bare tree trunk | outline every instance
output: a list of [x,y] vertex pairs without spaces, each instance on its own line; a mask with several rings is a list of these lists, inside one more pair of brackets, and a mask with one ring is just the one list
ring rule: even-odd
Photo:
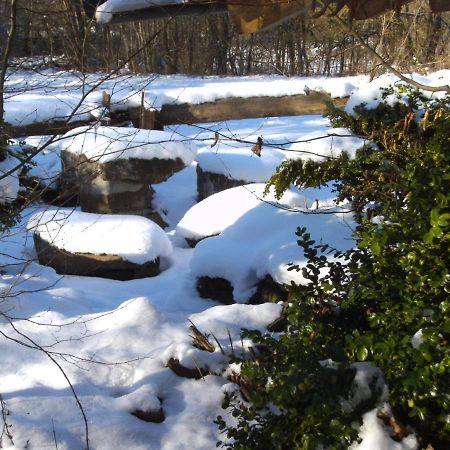
[[9,27],[6,38],[6,43],[3,50],[1,57],[0,80],[0,124],[4,121],[4,90],[6,78],[6,74],[9,60],[11,52],[16,26],[17,4],[18,0],[11,0],[10,6],[9,23],[8,25]]

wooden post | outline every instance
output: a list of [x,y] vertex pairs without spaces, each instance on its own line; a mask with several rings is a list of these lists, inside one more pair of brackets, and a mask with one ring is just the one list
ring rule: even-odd
[[102,96],[102,106],[106,108],[110,113],[111,110],[111,96],[107,91],[103,91]]
[[100,119],[101,126],[102,125],[107,126],[111,124],[111,96],[107,91],[103,91],[102,94],[102,104],[103,108],[105,108],[107,112],[102,111],[102,115]]
[[151,108],[146,108],[145,103],[145,94],[143,90],[141,96],[141,101],[139,121],[139,129],[145,129],[150,130],[155,129],[155,121],[156,111]]

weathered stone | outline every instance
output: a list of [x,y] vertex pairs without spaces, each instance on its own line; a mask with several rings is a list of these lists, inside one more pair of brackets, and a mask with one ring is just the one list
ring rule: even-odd
[[175,173],[185,167],[184,163],[180,158],[172,159],[138,159],[134,158],[124,159],[117,159],[103,163],[95,161],[95,158],[87,159],[84,154],[77,155],[66,150],[62,150],[61,156],[64,172],[64,177],[71,179],[73,176],[87,180],[98,177],[108,181],[129,181],[133,182],[151,184],[163,182]]
[[127,214],[144,216],[152,220],[163,228],[167,225],[160,215],[151,208],[152,197],[154,192],[148,184],[163,182],[174,173],[185,167],[181,159],[169,160],[152,159],[152,160],[137,159],[119,160],[103,163],[88,160],[85,155],[79,155],[63,150],[61,154],[63,169],[61,180],[61,194],[67,203],[80,205],[83,212],[107,214]]
[[271,303],[286,302],[288,295],[288,291],[281,285],[275,282],[271,276],[267,275],[264,279],[260,280],[257,284],[257,290],[253,296],[249,299],[249,304],[259,304],[271,302]]
[[157,423],[161,423],[165,420],[165,416],[164,412],[162,408],[158,409],[160,410],[152,411],[153,410],[148,411],[136,410],[130,413],[133,415],[143,421],[148,422]]
[[170,358],[166,365],[169,368],[177,375],[184,378],[195,379],[199,379],[204,377],[210,373],[208,369],[204,368],[188,368],[182,365],[181,364],[178,359]]
[[235,187],[244,185],[249,183],[247,181],[231,179],[222,174],[213,173],[205,171],[197,164],[196,172],[197,170],[197,186],[198,200],[200,201],[218,192]]
[[229,281],[223,278],[213,278],[204,276],[197,279],[197,290],[201,298],[209,298],[218,301],[223,304],[228,305],[235,303],[233,296],[233,287]]
[[[212,299],[226,305],[234,304],[233,287],[229,280],[219,277],[212,278],[212,277],[203,276],[197,279],[197,290],[200,296],[199,297]],[[288,298],[288,291],[281,285],[277,283],[268,275],[256,284],[257,289],[254,295],[249,299],[248,304],[254,304],[286,302]]]
[[70,204],[74,206],[79,206],[79,201],[81,187],[92,178],[91,176],[87,177],[81,177],[81,165],[78,157],[72,153],[62,150],[61,155],[62,170],[60,179],[61,195],[65,198],[69,199]]
[[36,232],[33,236],[35,247],[40,264],[52,267],[58,274],[76,275],[98,277],[120,280],[127,280],[157,276],[160,272],[160,262],[159,258],[141,265],[127,261],[116,255],[96,255],[88,253],[71,253],[58,248],[42,239]]
[[81,211],[86,212],[105,214],[124,213],[145,215],[148,211],[151,204],[153,191],[147,184],[141,184],[133,182],[121,181],[108,181],[104,180],[99,176],[90,182],[83,185],[80,194]]

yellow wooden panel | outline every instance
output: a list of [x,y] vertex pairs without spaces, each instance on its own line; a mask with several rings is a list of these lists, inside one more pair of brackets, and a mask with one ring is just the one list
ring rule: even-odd
[[227,0],[228,11],[239,33],[252,33],[260,31],[276,25],[281,22],[307,11],[312,7],[312,0]]

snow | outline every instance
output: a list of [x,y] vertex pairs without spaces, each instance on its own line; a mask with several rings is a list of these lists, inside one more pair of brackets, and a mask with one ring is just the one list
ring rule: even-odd
[[79,155],[83,155],[89,160],[101,163],[123,159],[180,159],[187,165],[191,164],[196,157],[196,149],[188,143],[183,143],[180,136],[167,132],[155,130],[146,130],[131,128],[97,126],[95,127],[85,126],[73,129],[64,135],[60,142],[61,149]]
[[291,152],[288,156],[289,159],[301,158],[316,161],[323,161],[329,158],[336,158],[345,151],[350,159],[354,159],[356,155],[356,151],[366,145],[367,141],[354,135],[351,131],[343,128],[329,128],[325,133],[322,131],[317,131],[302,135],[287,149]]
[[[345,151],[352,160],[356,155],[356,151],[366,145],[367,141],[354,135],[351,131],[343,128],[329,128],[325,129],[321,127],[313,131],[295,135],[283,143],[273,141],[269,136],[269,140],[265,139],[262,148],[261,158],[252,153],[251,149],[256,140],[255,136],[245,137],[246,144],[237,143],[224,139],[211,148],[210,146],[201,148],[197,157],[198,166],[204,171],[223,175],[230,179],[243,181],[249,183],[267,182],[281,163],[287,159],[295,159],[300,158],[306,160],[321,161],[331,158],[336,158]],[[250,138],[254,138],[253,143]]]
[[251,145],[246,148],[227,148],[222,146],[216,151],[211,151],[207,148],[197,156],[197,161],[200,167],[203,171],[225,175],[227,178],[249,182],[264,182],[268,180],[285,158],[284,152],[273,149],[263,149],[263,157],[258,157],[251,152]]
[[[0,446],[15,449],[23,448],[76,450],[85,447],[84,422],[64,375],[44,352],[31,348],[26,336],[51,354],[71,381],[88,419],[90,448],[98,450],[192,450],[211,450],[221,437],[214,420],[219,414],[229,418],[221,406],[224,394],[237,389],[227,378],[231,370],[239,372],[239,365],[227,365],[228,354],[246,352],[251,342],[239,339],[242,327],[263,331],[282,312],[282,304],[245,305],[257,281],[269,273],[279,283],[305,282],[298,271],[287,272],[287,263],[305,264],[295,231],[298,226],[307,226],[315,240],[343,249],[352,247],[352,218],[344,205],[334,205],[331,185],[323,189],[289,190],[275,206],[273,192],[262,199],[263,184],[250,184],[218,193],[196,205],[195,151],[200,150],[199,162],[208,152],[216,165],[239,161],[248,173],[258,174],[287,157],[307,157],[294,150],[312,151],[330,157],[345,149],[352,155],[361,142],[357,137],[310,139],[335,133],[321,116],[295,117],[254,119],[223,123],[171,126],[165,131],[181,145],[188,141],[193,150],[186,153],[186,168],[154,187],[154,204],[170,225],[166,232],[142,217],[104,216],[35,204],[24,209],[21,222],[1,238],[0,267],[0,312],[14,318],[10,321],[0,316],[0,392],[9,413],[6,418],[14,443],[3,434]],[[140,92],[145,91],[145,101],[151,106],[184,101],[200,102],[235,95],[281,95],[302,91],[306,87],[323,86],[337,95],[355,90],[367,77],[340,79],[282,77],[194,78],[180,76],[152,78],[123,75],[105,82],[102,88],[111,92],[113,109],[126,109],[140,104]],[[39,73],[16,72],[7,79],[6,115],[14,124],[53,119],[68,112],[102,76],[46,71]],[[62,275],[37,263],[31,232],[37,227],[41,237],[71,251],[117,254],[133,262],[145,262],[161,254],[171,262],[157,277],[126,281]],[[365,415],[360,431],[361,442],[352,444],[351,450],[412,450],[418,447],[413,434],[399,443],[393,441],[373,410]],[[232,282],[238,304],[224,306],[200,297],[196,289],[196,276],[223,276]],[[58,175],[60,145],[58,140],[39,155],[31,172],[49,183]],[[142,143],[132,128],[115,131],[121,142],[114,157],[146,147],[149,155],[157,144],[147,133]],[[174,374],[165,364],[173,356],[188,368],[207,367],[210,373],[199,380],[185,379]],[[92,128],[86,135],[66,137],[64,145],[77,139],[104,144],[95,155],[104,157],[114,129],[96,134]],[[365,398],[373,372],[366,366],[358,366],[353,402]],[[136,409],[160,409],[164,409],[165,421],[159,424],[143,422],[129,413]],[[206,352],[192,346],[191,322],[216,346],[214,352]],[[87,117],[100,114],[101,93],[98,89],[81,102]],[[265,139],[261,158],[252,155],[250,148],[260,135]],[[186,248],[185,237],[200,238],[217,234],[200,242],[195,249]],[[38,145],[46,138],[26,137],[27,144]],[[215,130],[222,134],[218,144],[212,147]],[[420,345],[419,331],[411,345]],[[37,97],[25,103],[29,91]]]
[[185,103],[198,104],[227,98],[264,96],[279,97],[290,95],[305,95],[305,90],[326,91],[332,98],[347,97],[362,84],[368,81],[368,76],[343,77],[337,82],[335,78],[321,77],[247,76],[235,77],[192,77],[181,75],[172,75],[166,76],[150,74],[140,76],[96,74],[82,74],[78,72],[64,72],[47,69],[40,72],[22,70],[8,73],[5,88],[5,121],[14,126],[21,126],[39,122],[97,120],[105,113],[102,104],[102,95],[105,90],[111,95],[111,111],[119,111],[140,107],[143,93],[145,106],[149,108],[161,109],[163,105]]
[[[354,226],[351,215],[346,208],[333,205],[330,199],[316,202],[316,198],[324,194],[319,190],[313,189],[301,192],[290,191],[287,196],[288,203],[279,205],[261,201],[248,209],[228,227],[223,226],[223,230],[219,236],[214,236],[199,242],[195,248],[191,263],[191,271],[195,277],[226,278],[234,288],[233,295],[236,302],[245,303],[255,291],[255,284],[269,274],[277,283],[284,284],[296,283],[305,284],[301,271],[288,271],[289,264],[292,263],[302,267],[306,266],[307,261],[298,245],[295,230],[299,227],[306,226],[317,243],[326,243],[341,250],[351,248],[353,244],[352,231]],[[243,191],[236,189],[230,202],[239,203]],[[264,200],[260,195],[263,186],[257,186],[254,192],[260,199]],[[317,205],[313,209],[308,205]]]
[[18,197],[18,193],[20,188],[19,184],[18,169],[5,177],[3,175],[13,169],[14,169],[20,165],[20,161],[14,157],[9,156],[4,160],[0,162],[0,204],[3,204],[14,201]]
[[[29,146],[33,149],[45,147],[34,157],[29,171],[26,175],[37,178],[42,185],[56,189],[58,184],[58,179],[62,169],[60,155],[59,139],[58,135],[54,138],[52,143],[48,144],[52,138],[52,136],[29,136],[20,140],[26,145]],[[18,141],[16,144],[19,145]]]
[[[382,89],[391,86],[405,85],[407,83],[400,81],[397,76],[390,74],[385,74],[368,82],[360,84],[358,91],[357,89],[348,100],[345,108],[346,112],[353,114],[355,106],[365,103],[366,109],[375,109],[379,103],[385,103],[391,105],[398,100],[397,95],[391,94],[384,98]],[[405,75],[410,77],[414,80],[425,85],[434,86],[450,85],[450,70],[441,70],[436,72],[425,75],[420,75],[415,73]],[[440,92],[431,94],[422,90],[422,93],[429,96],[431,95],[435,98],[440,98],[446,93]]]
[[117,255],[128,261],[138,264],[153,261],[159,257],[170,257],[172,247],[169,240],[161,228],[153,222],[143,217],[119,215],[102,215],[69,210],[54,210],[50,209],[32,216],[29,222],[29,228],[42,239],[56,247],[72,253],[89,253],[97,255]]
[[381,420],[377,418],[377,411],[373,410],[363,415],[363,423],[359,435],[363,442],[359,443],[355,443],[351,445],[349,450],[416,450],[418,447],[417,439],[412,434],[406,437],[400,442],[394,442],[390,436],[388,430],[383,425]]
[[117,0],[109,0],[97,7],[96,14],[96,19],[98,23],[106,23],[110,21],[114,13],[137,10],[152,7],[158,7],[186,3],[188,0]]
[[92,120],[98,116],[101,105],[101,101],[100,96],[97,96],[97,102],[87,98],[80,104],[82,97],[81,92],[69,93],[48,92],[44,93],[28,93],[24,92],[10,97],[6,94],[5,109],[5,121],[15,126],[28,125],[37,122],[53,121],[51,122],[66,121],[71,122]]
[[197,200],[196,183],[196,162],[178,172],[164,182],[152,185],[152,187],[155,192],[152,199],[152,206],[161,216],[171,229],[175,228],[180,220],[186,212],[186,208],[189,208],[195,205]]
[[237,187],[217,193],[203,200],[188,210],[184,216],[179,222],[176,228],[175,235],[185,238],[199,240],[211,236],[219,234],[225,229],[232,225],[245,214],[260,205],[264,201],[282,207],[313,208],[313,202],[297,192],[291,190],[286,192],[281,199],[276,200],[272,192],[268,195],[264,197],[265,184],[251,184]]

